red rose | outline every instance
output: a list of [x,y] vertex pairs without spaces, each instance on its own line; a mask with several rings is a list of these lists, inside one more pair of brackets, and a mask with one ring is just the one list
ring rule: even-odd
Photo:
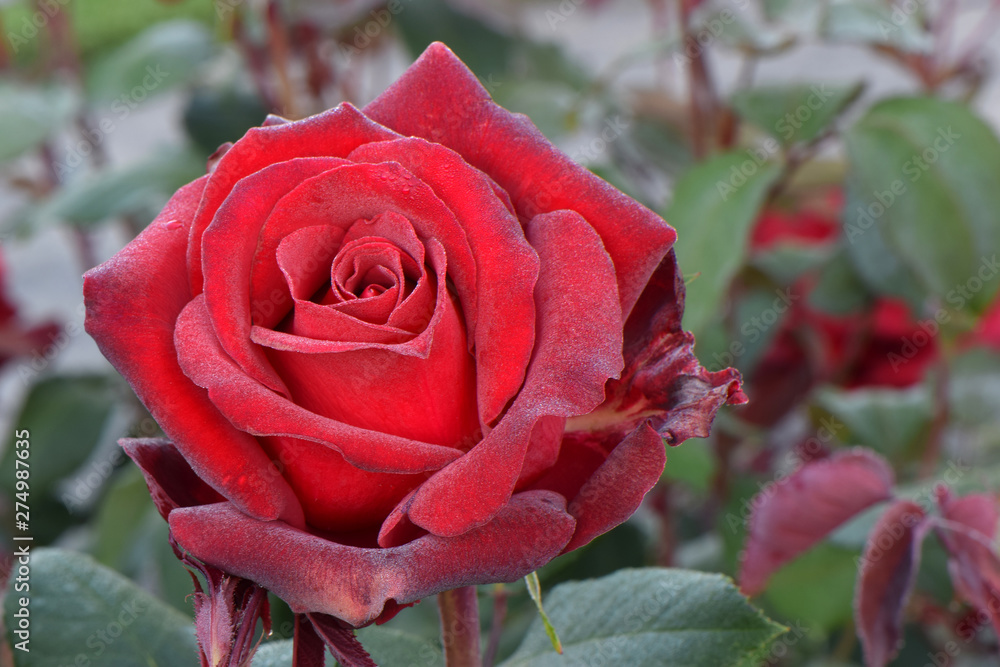
[[[798,278],[790,288],[799,298],[791,306],[770,344],[748,377],[749,392],[758,398],[740,412],[746,420],[759,425],[769,426],[780,420],[815,386],[822,383],[833,383],[850,389],[864,387],[908,387],[920,382],[938,357],[937,343],[920,324],[904,301],[882,296],[876,297],[864,311],[833,315],[814,308],[808,302],[808,296],[819,278],[814,270]],[[822,199],[820,209],[805,207],[788,212],[767,209],[756,221],[751,239],[752,248],[759,253],[778,245],[819,246],[836,242],[840,235],[838,217],[843,201],[839,190],[830,190]]]
[[665,460],[662,437],[673,443],[705,433],[719,405],[743,400],[736,371],[706,373],[692,356],[692,337],[678,328],[684,291],[672,251],[675,231],[657,216],[574,163],[547,142],[526,118],[502,110],[447,48],[437,43],[392,87],[362,111],[347,104],[299,122],[272,119],[227,149],[209,174],[179,190],[156,220],[122,252],[86,276],[87,329],[157,419],[170,440],[123,443],[142,469],[178,543],[198,559],[276,592],[297,612],[329,613],[356,626],[391,617],[402,605],[460,585],[514,580],[626,520],[659,477]]

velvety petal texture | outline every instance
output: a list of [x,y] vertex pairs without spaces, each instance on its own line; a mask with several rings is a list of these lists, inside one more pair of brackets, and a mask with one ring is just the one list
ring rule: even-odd
[[117,256],[86,275],[87,329],[164,429],[168,439],[122,441],[141,470],[183,556],[270,590],[289,602],[296,615],[296,665],[318,664],[324,643],[350,664],[368,664],[350,629],[389,618],[423,597],[460,586],[515,580],[627,520],[662,474],[667,445],[706,434],[719,407],[745,401],[736,370],[709,373],[696,362],[691,335],[681,329],[684,289],[672,248],[676,233],[665,221],[557,151],[527,119],[496,106],[471,72],[443,45],[434,43],[402,78],[362,112],[348,104],[300,121],[272,117],[211,157],[208,175],[181,189],[152,224]]

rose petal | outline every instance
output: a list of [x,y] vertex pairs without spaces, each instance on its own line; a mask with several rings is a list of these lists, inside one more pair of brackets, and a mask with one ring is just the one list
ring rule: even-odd
[[165,520],[172,509],[220,502],[225,499],[197,476],[188,463],[169,440],[162,438],[124,438],[118,441],[127,454],[141,470],[152,498],[160,514]]
[[772,573],[820,541],[841,524],[869,506],[891,497],[894,475],[887,462],[873,453],[861,449],[836,453],[832,457],[806,463],[786,478],[776,482],[752,500],[753,511],[750,517],[746,550],[741,564],[740,585],[745,594],[752,595],[762,591]]
[[717,411],[723,405],[747,402],[741,390],[741,375],[733,369],[709,373],[701,365],[694,352],[694,337],[680,328],[685,294],[683,283],[672,250],[660,264],[625,325],[624,342],[625,369],[619,379],[608,381],[605,403],[590,414],[568,420],[567,433],[579,432],[583,438],[596,433],[605,441],[623,438],[647,419],[672,447],[689,438],[707,436]]
[[201,293],[203,284],[202,236],[222,204],[240,180],[271,165],[296,158],[319,157],[344,157],[359,145],[370,142],[397,138],[393,132],[373,122],[351,105],[345,103],[336,108],[299,121],[265,125],[259,128],[252,128],[222,156],[205,187],[204,196],[190,227],[187,260],[190,283],[194,294]]
[[456,153],[442,146],[412,138],[363,145],[350,154],[350,159],[371,162],[396,161],[430,187],[463,224],[477,265],[477,296],[479,313],[474,341],[477,364],[478,401],[482,423],[492,424],[521,386],[534,344],[534,311],[533,290],[538,276],[538,258],[525,238],[519,223],[496,193],[495,184],[488,177],[469,165]]
[[141,234],[112,259],[87,273],[83,287],[87,309],[86,328],[103,353],[127,380],[198,477],[250,515],[264,519],[282,518],[299,526],[302,521],[301,508],[290,487],[280,476],[265,475],[272,462],[252,437],[235,429],[211,404],[205,392],[190,381],[179,368],[173,334],[175,321],[191,297],[183,261],[190,222],[206,181],[206,176],[178,190],[157,218]]
[[[283,283],[275,258],[276,247],[286,235],[302,227],[316,225],[334,225],[348,230],[360,219],[372,219],[389,211],[406,218],[426,246],[433,239],[443,247],[447,256],[448,274],[461,303],[467,330],[474,336],[476,316],[476,265],[464,231],[459,221],[430,188],[396,163],[348,164],[307,180],[279,201],[264,226],[257,249],[254,266],[254,294],[268,294],[276,281]],[[273,319],[256,323],[266,328],[278,322]],[[443,272],[438,269],[438,276],[443,278]]]
[[442,43],[434,43],[390,88],[364,108],[365,115],[403,135],[417,136],[453,149],[470,164],[488,175],[508,193],[521,216],[528,217],[565,208],[578,211],[597,232],[614,262],[622,316],[627,316],[652,274],[677,237],[673,229],[658,216],[619,191],[556,149],[524,115],[512,114],[494,103],[471,71]]
[[919,505],[910,501],[897,501],[886,510],[870,533],[861,562],[855,597],[856,623],[866,659],[866,666],[883,667],[896,655],[902,642],[903,610],[913,586],[918,571],[922,541],[927,531],[924,512]]
[[536,351],[522,390],[497,426],[467,454],[439,471],[418,489],[406,511],[414,523],[437,535],[455,536],[490,520],[502,507],[513,492],[536,421],[545,416],[563,417],[587,413],[603,401],[605,381],[622,370],[622,329],[613,266],[595,231],[574,211],[559,211],[534,218],[528,225],[528,238],[540,259],[541,270],[535,291],[536,311]]
[[252,295],[250,290],[253,259],[259,243],[258,238],[270,212],[286,193],[308,178],[325,172],[346,162],[338,158],[294,159],[267,167],[241,180],[221,204],[214,218],[201,237],[205,300],[222,347],[247,374],[275,391],[287,395],[287,390],[259,347],[250,341],[253,312],[267,308],[281,312],[291,305],[287,293],[283,291],[267,300]]
[[330,281],[330,266],[340,247],[344,234],[344,229],[331,225],[305,227],[291,233],[282,240],[275,253],[278,265],[285,277],[291,297],[295,300],[310,300],[322,286]]
[[647,424],[641,424],[616,447],[570,502],[568,510],[577,520],[576,532],[563,551],[568,552],[585,545],[595,538],[627,520],[638,508],[647,492],[656,484],[663,472],[666,461],[665,449],[661,436]]
[[345,546],[296,529],[278,521],[264,522],[248,517],[226,503],[175,510],[170,517],[170,527],[178,542],[196,557],[267,588],[287,602],[295,612],[318,612],[335,616],[359,628],[377,619],[389,601],[403,605],[442,591],[468,585],[515,581],[546,563],[560,551],[573,533],[574,521],[564,510],[564,499],[550,492],[534,491],[517,494],[491,522],[460,537],[446,538],[430,535],[391,549],[368,549]]
[[375,472],[410,473],[436,470],[461,454],[458,450],[396,437],[383,432],[369,431],[323,417],[301,407],[268,389],[242,372],[221,348],[216,338],[204,304],[204,296],[199,296],[188,305],[177,319],[176,333],[180,363],[193,382],[206,388],[212,404],[216,405],[237,428],[253,435],[297,437],[331,447],[341,453],[354,466]]
[[269,356],[288,386],[295,404],[312,412],[350,425],[437,445],[468,448],[479,438],[480,427],[475,402],[475,373],[474,360],[467,350],[465,334],[461,317],[446,289],[442,289],[427,357],[398,353],[406,345],[329,353],[305,353],[297,351],[269,350]]
[[404,475],[361,470],[349,464],[340,453],[330,448],[296,438],[282,437],[263,438],[265,447],[275,460],[281,462],[283,475],[301,501],[307,524],[320,530],[341,533],[369,531],[374,532],[401,499],[427,478],[426,473]]

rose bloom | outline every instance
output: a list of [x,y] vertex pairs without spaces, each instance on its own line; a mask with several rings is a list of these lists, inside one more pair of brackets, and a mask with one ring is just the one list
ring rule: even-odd
[[[793,408],[818,384],[831,383],[849,389],[869,387],[888,388],[906,388],[922,382],[929,371],[940,359],[933,313],[919,317],[904,300],[877,295],[864,310],[838,315],[823,312],[809,305],[808,296],[819,278],[813,271],[797,279],[791,290],[802,297],[794,302],[760,361],[747,377],[748,393],[758,398],[741,410],[741,415],[749,421],[761,425],[773,425]],[[764,211],[755,223],[751,238],[751,252],[761,252],[783,244],[814,247],[837,243],[841,236],[839,214],[844,199],[838,189],[825,193],[818,208],[803,207],[790,211],[771,209]],[[961,347],[985,346],[1000,350],[1000,299],[996,300],[974,329],[959,340]]]
[[684,290],[672,249],[676,233],[663,220],[558,152],[527,119],[496,106],[471,72],[444,46],[436,43],[387,91],[361,111],[349,104],[294,123],[273,117],[212,157],[208,174],[179,190],[148,228],[115,257],[86,275],[87,329],[162,427],[168,439],[123,441],[141,469],[178,545],[201,561],[271,590],[298,612],[330,614],[354,626],[383,621],[424,596],[465,585],[516,580],[628,519],[662,473],[667,443],[705,435],[719,406],[744,401],[737,371],[706,372],[692,355],[693,338],[680,329]]

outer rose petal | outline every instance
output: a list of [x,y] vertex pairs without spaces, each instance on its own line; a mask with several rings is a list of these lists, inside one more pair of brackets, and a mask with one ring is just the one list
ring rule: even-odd
[[573,161],[545,138],[525,115],[512,114],[496,104],[467,67],[442,43],[432,43],[403,76],[363,110],[367,116],[402,134],[421,137],[453,149],[470,164],[487,174],[510,195],[518,213],[527,218],[561,209],[577,210],[597,232],[614,263],[622,316],[627,316],[658,264],[677,238],[675,231],[658,216]]
[[495,429],[464,456],[441,470],[418,489],[406,511],[413,522],[437,535],[456,536],[488,521],[502,508],[515,487],[535,423],[544,416],[563,417],[587,413],[603,401],[605,381],[621,372],[622,329],[613,266],[595,231],[574,211],[558,211],[537,216],[529,223],[528,238],[540,258],[541,270],[535,292],[537,318],[535,355],[521,391]]
[[357,627],[374,622],[383,612],[439,592],[466,585],[515,581],[557,556],[574,531],[574,521],[564,510],[564,500],[556,494],[539,490],[517,494],[490,523],[453,539],[428,535],[396,548],[370,549],[345,546],[296,529],[279,521],[263,522],[248,517],[226,503],[175,510],[170,517],[171,530],[179,543],[196,557],[233,574],[255,581],[285,600],[296,613],[318,612],[338,617]]
[[125,438],[118,441],[120,445],[141,470],[152,497],[161,516],[166,519],[171,511],[177,508],[221,502],[225,499],[198,477],[170,440],[158,438],[141,439]]
[[685,295],[683,280],[676,264],[674,252],[670,251],[657,268],[625,323],[624,334],[624,352],[625,368],[620,379],[608,380],[605,403],[591,413],[567,420],[566,432],[573,442],[592,441],[600,444],[596,451],[608,453],[624,438],[646,420],[673,446],[691,437],[706,437],[718,409],[725,404],[741,404],[747,400],[741,389],[741,376],[734,368],[712,373],[702,367],[694,353],[694,337],[680,328]]
[[752,595],[760,592],[773,572],[820,541],[833,530],[865,508],[890,497],[894,477],[891,469],[883,459],[864,450],[839,452],[829,458],[807,463],[754,500],[754,509],[750,518],[746,550],[741,566],[740,585],[745,594]]
[[913,586],[919,567],[921,544],[929,526],[924,522],[925,514],[919,505],[910,501],[897,501],[882,516],[873,528],[868,538],[858,577],[855,598],[856,622],[866,658],[866,664],[872,667],[883,667],[896,655],[902,640],[903,610]]
[[205,392],[194,384],[180,370],[173,341],[175,320],[191,298],[184,265],[188,228],[207,178],[202,178],[180,189],[153,222],[114,258],[85,274],[84,292],[87,309],[86,329],[97,342],[104,356],[120,371],[198,476],[246,513],[264,519],[280,518],[301,526],[303,510],[283,477],[265,474],[271,467],[271,460],[252,437],[235,429],[212,405]]
[[614,449],[605,461],[582,487],[569,506],[569,513],[577,519],[577,529],[570,543],[564,548],[564,552],[572,551],[627,520],[638,508],[647,492],[653,487],[663,473],[666,457],[662,437],[652,428],[644,422]]

